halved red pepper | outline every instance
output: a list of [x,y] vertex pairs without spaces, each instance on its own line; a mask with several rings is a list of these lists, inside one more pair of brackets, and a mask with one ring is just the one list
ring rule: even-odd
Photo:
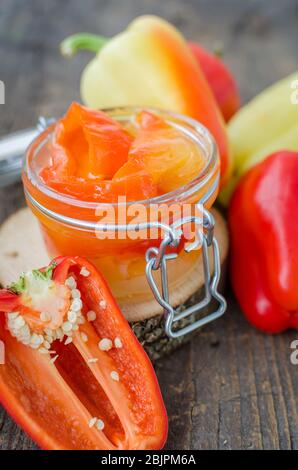
[[[147,356],[118,307],[105,281],[92,264],[79,257],[60,257],[45,271],[35,271],[29,288],[27,278],[21,278],[21,283],[13,285],[10,290],[2,290],[0,294],[0,311],[11,312],[0,316],[0,339],[5,343],[5,364],[0,366],[0,399],[3,405],[19,425],[44,449],[98,449],[102,450],[125,449],[159,449],[163,447],[167,434],[167,417],[159,387],[153,368]],[[74,299],[69,299],[68,279],[75,281],[76,286],[71,291],[72,295],[80,293],[83,306],[80,315],[81,321],[78,329],[72,331],[71,337],[57,339],[52,342],[51,349],[55,350],[55,357],[44,348],[31,349],[32,335],[28,346],[11,334],[11,324],[16,329],[15,318],[24,318],[35,332],[36,338],[44,329],[44,324],[50,325],[54,317],[57,327],[59,316],[65,327],[65,315],[74,309]],[[56,302],[54,294],[48,292],[59,292],[61,302]],[[12,330],[19,332],[22,320],[18,320],[17,330]],[[99,348],[104,339],[108,346]]]
[[298,197],[298,152],[282,151],[271,155],[265,160],[251,169],[242,179],[233,196],[229,210],[229,222],[231,237],[231,279],[236,296],[245,315],[254,326],[267,333],[278,333],[290,328],[298,329],[298,221],[297,217]]

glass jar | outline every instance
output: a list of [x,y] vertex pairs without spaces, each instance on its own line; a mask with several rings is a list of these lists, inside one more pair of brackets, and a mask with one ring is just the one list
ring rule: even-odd
[[[175,190],[157,197],[143,201],[108,204],[109,210],[107,210],[107,204],[81,201],[55,191],[46,186],[39,177],[39,172],[51,157],[49,143],[53,134],[54,124],[48,128],[33,141],[26,154],[23,171],[23,180],[27,202],[38,220],[50,259],[60,255],[79,255],[87,258],[97,266],[106,278],[118,302],[122,305],[131,301],[138,303],[152,300],[152,293],[147,281],[145,272],[146,264],[145,256],[149,247],[159,247],[162,238],[160,233],[156,239],[152,240],[147,229],[141,230],[142,234],[138,239],[132,239],[129,232],[121,235],[121,239],[108,237],[104,230],[99,230],[99,213],[106,213],[105,224],[113,224],[121,212],[127,215],[133,206],[140,203],[146,210],[146,215],[153,204],[162,211],[159,221],[167,225],[173,223],[175,218],[163,220],[164,209],[174,204],[181,207],[187,204],[194,208],[201,201],[206,209],[210,209],[217,195],[219,179],[219,158],[216,145],[208,130],[192,119],[172,113],[154,110],[160,114],[167,122],[195,141],[204,157],[205,166],[193,181]],[[174,291],[189,279],[194,271],[200,256],[200,250],[194,250],[188,253],[183,248],[183,243],[170,250],[180,254],[168,265],[169,290]],[[129,124],[139,108],[120,108],[105,111],[113,118],[122,123]],[[109,219],[110,206],[113,206],[114,214]]]

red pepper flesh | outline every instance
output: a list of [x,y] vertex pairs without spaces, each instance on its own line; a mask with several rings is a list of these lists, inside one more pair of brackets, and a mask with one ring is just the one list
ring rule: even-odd
[[229,222],[231,237],[231,280],[237,298],[246,317],[254,326],[267,333],[278,333],[290,328],[298,329],[298,242],[298,221],[297,217],[298,197],[298,152],[282,151],[274,154],[261,163],[252,168],[243,178],[238,186],[232,199],[229,211]]
[[4,289],[0,290],[0,308],[4,311],[8,311],[12,312],[13,311],[19,306],[20,302],[20,300],[18,296],[7,289]]

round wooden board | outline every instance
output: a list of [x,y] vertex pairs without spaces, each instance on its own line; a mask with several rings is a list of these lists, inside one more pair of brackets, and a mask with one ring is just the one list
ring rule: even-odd
[[[49,260],[36,219],[28,208],[24,208],[19,210],[9,217],[2,225],[0,229],[0,283],[5,286],[16,280],[22,272],[47,265]],[[170,293],[170,302],[175,306],[182,304],[203,287],[204,279],[202,265],[203,264],[199,263],[190,273],[187,279],[180,288]],[[121,303],[120,306],[128,321],[132,322],[144,320],[162,314],[162,309],[153,297],[152,300],[140,303],[134,302],[132,298],[128,303]],[[228,251],[228,236],[226,224],[222,216],[216,210],[212,210],[216,220],[216,226],[215,233],[219,244],[221,256],[221,265],[226,260]]]

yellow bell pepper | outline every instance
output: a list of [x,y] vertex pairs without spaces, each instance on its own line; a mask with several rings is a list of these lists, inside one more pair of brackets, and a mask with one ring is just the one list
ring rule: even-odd
[[222,181],[227,179],[230,168],[229,151],[225,125],[214,96],[200,67],[183,37],[173,26],[158,17],[150,16],[143,16],[134,20],[125,31],[108,40],[104,38],[87,34],[81,34],[72,36],[63,41],[61,48],[63,54],[70,56],[80,49],[87,49],[97,52],[96,56],[87,66],[82,75],[81,82],[81,95],[84,103],[93,108],[102,108],[124,106],[156,107],[184,114],[196,119],[206,126],[214,136],[219,148],[221,159],[221,171]]
[[241,176],[251,167],[276,151],[285,150],[298,151],[298,71],[287,77],[268,88],[261,93],[234,115],[229,124],[228,131],[231,147],[233,162],[233,172],[231,178],[222,190],[219,198],[222,204],[227,206],[234,190]]

